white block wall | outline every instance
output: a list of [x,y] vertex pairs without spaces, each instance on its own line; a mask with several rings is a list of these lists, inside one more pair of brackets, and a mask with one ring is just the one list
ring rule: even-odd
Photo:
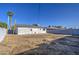
[[[18,35],[29,34],[35,34],[46,33],[46,30],[43,30],[43,28],[27,28],[22,27],[20,28],[21,27],[17,28],[17,33]],[[30,30],[32,29],[32,31]],[[40,31],[40,29],[41,29],[41,30]]]
[[7,31],[5,28],[0,28],[0,41],[1,43],[4,39],[6,35]]

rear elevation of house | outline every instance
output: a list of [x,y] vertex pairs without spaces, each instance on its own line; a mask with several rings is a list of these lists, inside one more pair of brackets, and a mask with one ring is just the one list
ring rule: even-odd
[[38,26],[28,25],[18,24],[20,25],[16,25],[16,32],[18,35],[22,35],[25,34],[23,35],[28,34],[42,34],[46,33],[46,28],[44,27]]

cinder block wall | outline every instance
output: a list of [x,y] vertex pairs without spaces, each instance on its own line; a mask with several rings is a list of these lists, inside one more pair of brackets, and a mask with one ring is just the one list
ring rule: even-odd
[[4,39],[7,33],[7,30],[4,28],[0,28],[0,41],[1,43]]

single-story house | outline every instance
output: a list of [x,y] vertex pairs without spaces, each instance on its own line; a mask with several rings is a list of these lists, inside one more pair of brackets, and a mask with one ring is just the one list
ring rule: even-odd
[[46,33],[46,28],[44,27],[31,25],[25,25],[27,24],[23,25],[25,24],[20,24],[16,25],[16,33],[19,35],[32,34],[42,34]]

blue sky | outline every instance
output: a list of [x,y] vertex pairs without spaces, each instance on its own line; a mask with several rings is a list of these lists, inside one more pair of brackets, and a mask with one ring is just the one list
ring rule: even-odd
[[68,27],[74,27],[72,28],[77,27],[79,27],[79,4],[63,4],[65,3],[61,4],[52,4],[54,3],[50,4],[37,4],[39,3],[35,4],[30,4],[32,3],[26,4],[28,3],[24,4],[19,4],[21,3],[17,4],[10,4],[6,3],[8,4],[0,4],[0,21],[5,22],[7,22],[8,17],[7,19],[7,14],[6,14],[8,10],[10,10],[14,12],[15,13],[13,17],[12,23],[14,23],[15,18],[16,19],[16,23],[19,24],[31,24],[35,23],[39,24],[43,26],[54,25],[60,25]]

